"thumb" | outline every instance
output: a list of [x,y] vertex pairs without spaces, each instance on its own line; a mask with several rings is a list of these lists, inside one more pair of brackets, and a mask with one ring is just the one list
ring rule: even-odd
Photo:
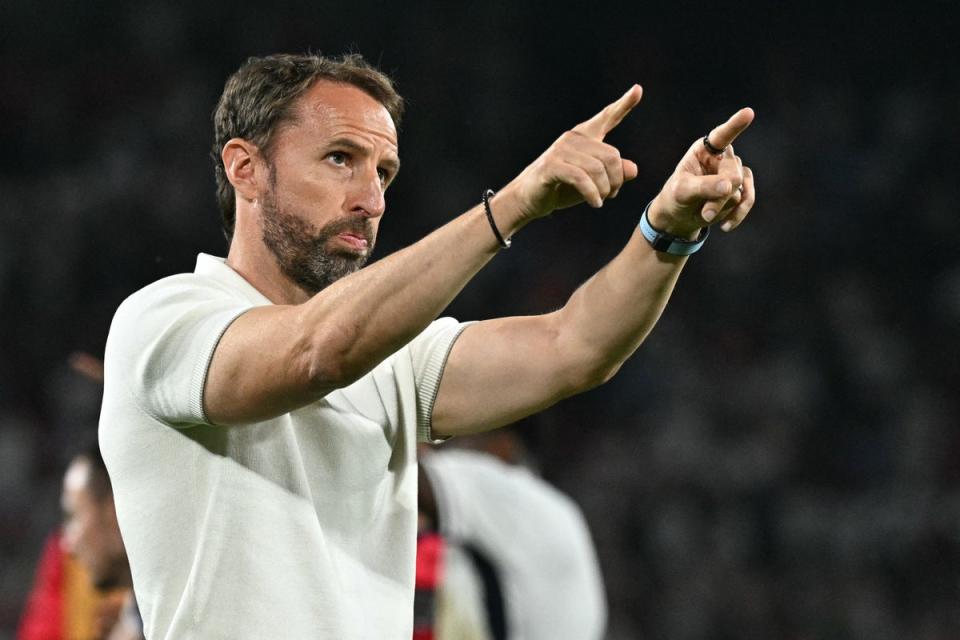
[[674,188],[674,194],[677,201],[682,204],[689,204],[696,201],[713,199],[729,195],[733,188],[731,181],[727,177],[717,175],[705,176],[696,176],[689,174],[681,174]]

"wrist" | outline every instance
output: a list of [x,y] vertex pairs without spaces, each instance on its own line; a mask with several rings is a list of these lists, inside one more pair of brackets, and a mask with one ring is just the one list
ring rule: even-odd
[[700,235],[704,225],[688,224],[681,224],[671,216],[661,202],[661,194],[658,194],[650,204],[647,210],[647,218],[651,225],[657,230],[675,237],[691,241],[696,240]]
[[519,195],[517,186],[511,182],[498,191],[489,201],[490,207],[498,228],[505,237],[511,237],[537,217],[524,209],[523,200]]
[[656,228],[650,221],[649,213],[652,207],[653,201],[643,211],[638,227],[641,234],[654,250],[676,256],[689,256],[701,249],[709,234],[709,227],[703,228],[698,234],[696,238],[690,239],[668,233]]

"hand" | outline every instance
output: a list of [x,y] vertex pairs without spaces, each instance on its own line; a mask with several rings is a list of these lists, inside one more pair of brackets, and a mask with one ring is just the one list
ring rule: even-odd
[[754,176],[750,168],[743,166],[741,159],[734,154],[732,143],[754,120],[754,112],[749,107],[737,112],[726,122],[713,129],[708,136],[711,145],[725,152],[719,156],[711,154],[700,138],[692,144],[652,204],[648,216],[652,225],[657,229],[676,236],[694,238],[704,226],[720,224],[722,230],[729,231],[741,224],[755,202]]
[[643,92],[639,85],[633,85],[622,97],[588,120],[561,135],[547,150],[500,192],[504,195],[510,194],[517,209],[525,221],[545,216],[555,210],[570,207],[584,201],[598,209],[606,199],[616,197],[624,182],[636,178],[638,170],[634,162],[622,158],[616,148],[602,141],[640,101]]

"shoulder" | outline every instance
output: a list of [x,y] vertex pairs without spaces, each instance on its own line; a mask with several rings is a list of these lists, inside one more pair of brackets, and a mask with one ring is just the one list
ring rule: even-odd
[[116,317],[124,317],[141,313],[146,310],[166,307],[167,306],[216,299],[228,300],[232,298],[230,291],[211,277],[193,273],[183,273],[166,277],[148,285],[130,295],[121,303],[116,313]]
[[150,284],[127,297],[119,306],[114,315],[110,330],[111,337],[128,332],[141,334],[150,329],[164,326],[179,319],[189,319],[221,310],[249,308],[250,304],[211,277],[198,274],[186,273],[167,277]]
[[191,273],[174,275],[155,282],[134,293],[122,302],[115,313],[109,332],[105,357],[108,365],[115,365],[118,358],[139,360],[163,347],[158,353],[164,362],[182,348],[204,346],[220,333],[227,324],[252,305],[225,286],[209,276]]

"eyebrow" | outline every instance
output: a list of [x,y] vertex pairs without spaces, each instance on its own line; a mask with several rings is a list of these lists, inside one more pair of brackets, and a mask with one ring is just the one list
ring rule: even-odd
[[[330,141],[330,146],[342,147],[360,154],[369,155],[370,149],[365,145],[359,143],[349,138],[339,137]],[[395,175],[400,170],[400,163],[399,159],[391,155],[386,157],[382,160],[382,164],[392,171]]]

